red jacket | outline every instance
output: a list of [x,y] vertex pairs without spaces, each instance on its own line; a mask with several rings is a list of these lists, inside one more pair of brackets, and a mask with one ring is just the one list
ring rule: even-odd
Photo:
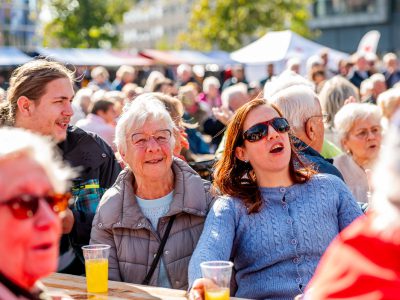
[[358,219],[342,232],[331,244],[322,258],[316,271],[306,290],[305,299],[319,300],[330,299],[374,300],[381,299],[400,299],[400,228],[396,231],[391,240],[386,239],[377,231],[372,227],[373,213]]

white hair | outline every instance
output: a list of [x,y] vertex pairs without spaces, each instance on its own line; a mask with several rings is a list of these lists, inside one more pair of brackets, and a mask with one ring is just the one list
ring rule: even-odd
[[116,77],[118,78],[122,78],[126,76],[128,74],[136,74],[136,71],[134,67],[126,65],[121,65],[123,66],[120,66],[116,73]]
[[95,78],[101,75],[105,78],[107,79],[109,78],[109,74],[105,67],[101,66],[99,66],[94,68],[93,68],[91,72],[91,77],[94,78]]
[[374,83],[381,82],[386,82],[385,77],[383,74],[379,73],[376,73],[372,75],[369,79],[371,81],[374,86],[376,84]]
[[192,69],[190,65],[186,64],[180,64],[177,68],[177,73],[179,76],[183,74],[185,71],[188,72],[192,72]]
[[215,86],[218,90],[220,88],[220,84],[219,80],[216,77],[212,76],[208,76],[210,77],[206,77],[203,82],[203,91],[206,93],[208,93],[211,85]]
[[194,65],[193,68],[193,72],[196,76],[200,77],[204,77],[205,73],[205,69],[203,65]]
[[318,55],[312,55],[307,59],[306,66],[307,72],[311,72],[309,71],[314,67],[320,65],[321,67],[324,63],[323,59]]
[[304,130],[304,123],[312,116],[321,115],[321,109],[318,98],[312,88],[312,84],[301,76],[293,72],[291,73],[286,73],[280,76],[271,82],[265,85],[264,96],[269,103],[274,104],[280,108],[285,118],[287,118],[291,127],[295,130]]
[[334,124],[338,134],[339,140],[343,147],[343,141],[347,138],[348,134],[355,124],[358,121],[367,119],[371,117],[375,119],[379,125],[381,122],[382,114],[380,109],[376,105],[368,103],[350,103],[343,106],[337,113],[334,119]]
[[365,95],[369,93],[373,88],[373,83],[369,77],[361,82],[360,89],[360,93],[361,95]]
[[307,86],[312,89],[313,89],[313,85],[311,82],[300,75],[293,71],[285,71],[279,76],[274,77],[272,80],[267,82],[264,87],[264,97],[268,99],[269,98],[275,95],[279,92],[282,91],[291,86],[298,85],[303,85]]
[[100,100],[104,100],[106,96],[107,91],[102,89],[99,90],[93,93],[93,94],[91,98],[91,102],[94,103]]
[[390,119],[394,112],[399,108],[400,104],[400,88],[392,88],[380,94],[377,99],[377,104],[381,109],[384,117]]
[[[42,167],[52,185],[55,192],[59,193],[63,193],[67,191],[70,185],[70,181],[76,175],[72,168],[64,163],[60,154],[56,150],[56,146],[49,137],[41,136],[20,128],[2,127],[4,128],[0,128],[0,140],[2,141],[0,144],[0,160],[8,159],[19,155],[23,155],[32,159]],[[28,173],[31,170],[27,170]],[[22,173],[21,176],[25,176]]]
[[[165,106],[161,101],[157,99],[157,94],[153,93],[145,93],[138,96],[133,102],[129,103],[124,107],[124,111],[117,123],[115,133],[115,143],[118,149],[118,150],[127,151],[127,136],[131,130],[135,130],[143,126],[147,121],[152,121],[163,122],[173,131],[175,127],[174,123],[170,115]],[[176,140],[172,135],[171,141],[172,149]]]
[[93,90],[89,88],[83,88],[79,90],[78,90],[75,96],[74,97],[73,102],[79,105],[80,107],[83,98],[91,98],[93,94]]
[[224,89],[221,95],[221,98],[222,106],[229,108],[231,107],[231,102],[232,102],[236,99],[242,99],[247,98],[247,85],[243,83],[238,83],[236,84]]
[[386,66],[389,62],[389,61],[393,60],[397,60],[397,55],[393,53],[388,53],[384,55],[382,61],[383,59],[383,61]]
[[286,65],[286,69],[287,69],[291,70],[293,66],[300,66],[301,62],[301,60],[297,57],[292,57],[294,58],[291,58],[287,61]]
[[160,71],[154,70],[149,75],[146,81],[146,83],[144,87],[144,91],[149,92],[153,92],[156,85],[160,82],[165,79],[165,77]]
[[327,80],[320,92],[319,97],[323,113],[328,114],[328,126],[333,128],[334,118],[338,110],[343,106],[346,99],[352,96],[359,102],[359,97],[357,87],[355,86],[349,81],[341,76],[337,75],[330,79]]

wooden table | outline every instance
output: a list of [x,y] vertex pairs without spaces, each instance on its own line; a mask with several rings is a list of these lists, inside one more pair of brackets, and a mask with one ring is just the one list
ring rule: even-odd
[[[107,295],[86,293],[86,277],[58,273],[54,273],[48,277],[41,280],[41,281],[45,286],[49,294],[53,296],[55,300],[66,300],[70,299],[87,300],[111,300],[134,299],[161,299],[186,300],[186,291],[154,287],[140,285],[113,281],[109,281],[109,290]],[[235,299],[239,300],[239,298],[230,298]]]
[[41,281],[52,296],[57,300],[77,299],[82,300],[90,299],[91,300],[110,300],[133,299],[163,299],[186,300],[186,291],[162,288],[139,285],[113,281],[109,281],[109,290],[107,295],[86,293],[86,277],[58,273],[54,273]]

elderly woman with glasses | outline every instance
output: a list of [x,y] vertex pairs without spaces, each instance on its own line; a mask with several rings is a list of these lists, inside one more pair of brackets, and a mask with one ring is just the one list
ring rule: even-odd
[[345,154],[339,156],[334,159],[334,164],[342,174],[346,183],[349,187],[358,202],[368,202],[368,198],[369,186],[365,170],[372,168],[379,154],[382,138],[382,132],[381,121],[382,115],[380,109],[376,105],[364,103],[349,103],[339,110],[335,117],[335,127],[338,133],[340,142]]
[[214,186],[221,192],[226,195],[217,199],[207,218],[203,232],[190,262],[189,270],[190,296],[195,299],[202,298],[205,279],[201,279],[200,264],[205,261],[224,260],[233,260],[237,290],[230,293],[238,297],[256,299],[293,299],[297,294],[301,294],[312,276],[320,258],[329,244],[338,233],[362,213],[356,202],[342,180],[330,174],[317,174],[299,158],[290,141],[288,123],[277,108],[261,99],[256,99],[242,106],[236,113],[228,126],[225,152],[216,167]]
[[157,99],[157,95],[149,93],[138,96],[120,118],[116,128],[116,145],[127,168],[121,172],[115,184],[104,195],[94,220],[91,236],[91,242],[111,245],[109,261],[109,279],[119,281],[180,289],[187,289],[187,272],[189,261],[202,231],[206,216],[212,203],[212,197],[209,192],[210,184],[202,179],[187,163],[173,156],[176,138],[180,133],[163,103]]
[[64,193],[68,187],[68,180],[74,175],[71,169],[63,165],[60,157],[56,156],[50,141],[21,129],[1,128],[0,135],[0,206],[0,299],[14,300],[21,299],[45,299],[37,281],[55,271],[57,267],[59,251],[59,241],[62,231],[61,214],[68,206],[69,195]]

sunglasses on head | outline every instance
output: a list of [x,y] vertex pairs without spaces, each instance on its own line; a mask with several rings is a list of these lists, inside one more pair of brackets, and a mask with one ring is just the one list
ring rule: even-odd
[[21,220],[30,218],[34,216],[37,212],[39,208],[39,202],[42,198],[55,213],[59,214],[67,209],[71,195],[69,192],[64,194],[51,194],[43,196],[32,195],[28,194],[23,194],[12,198],[4,202],[0,203],[2,205],[7,205],[11,211],[14,217]]
[[248,141],[251,142],[255,142],[260,140],[268,135],[268,127],[271,126],[275,129],[274,130],[280,133],[285,133],[289,131],[290,130],[290,126],[288,122],[285,118],[279,117],[277,117],[270,120],[256,124],[255,125],[251,127],[243,133],[243,139]]

